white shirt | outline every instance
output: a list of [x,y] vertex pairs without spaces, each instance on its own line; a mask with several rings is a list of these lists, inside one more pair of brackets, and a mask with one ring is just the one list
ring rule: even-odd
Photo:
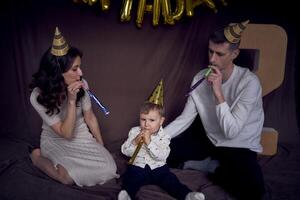
[[[144,168],[147,163],[151,169],[156,169],[154,168],[160,167],[166,164],[166,160],[169,155],[170,151],[170,147],[169,146],[171,137],[169,135],[165,134],[164,133],[163,128],[160,128],[158,132],[150,136],[151,142],[147,145],[144,143],[141,148],[135,160],[134,159],[133,165],[138,166]],[[127,140],[125,141],[121,147],[121,152],[125,155],[129,157],[131,157],[133,154],[137,146],[133,142],[134,138],[139,134],[141,130],[140,127],[133,127],[129,132]]]
[[[171,137],[175,137],[184,131],[191,125],[197,114],[199,114],[208,137],[215,146],[234,147],[247,148],[256,152],[261,152],[262,148],[260,144],[260,137],[263,125],[264,117],[262,102],[262,90],[259,80],[256,75],[247,69],[235,65],[232,73],[228,80],[222,84],[222,89],[225,100],[223,103],[216,105],[216,100],[211,85],[205,80],[194,90],[193,90],[188,98],[183,112],[172,122],[165,128],[165,133],[170,135]],[[201,70],[193,79],[192,85],[194,84],[204,76],[206,70]]]

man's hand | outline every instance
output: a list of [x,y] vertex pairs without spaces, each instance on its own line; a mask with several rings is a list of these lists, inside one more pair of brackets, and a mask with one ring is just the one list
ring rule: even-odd
[[218,68],[214,66],[209,66],[213,69],[212,71],[207,78],[208,81],[212,86],[213,91],[215,96],[217,100],[217,104],[223,103],[225,101],[222,90],[222,82],[223,76],[221,72]]

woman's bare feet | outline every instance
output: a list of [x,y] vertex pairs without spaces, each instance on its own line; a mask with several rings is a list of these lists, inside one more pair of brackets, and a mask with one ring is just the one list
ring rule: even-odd
[[64,167],[59,164],[58,164],[56,168],[57,168],[58,176],[58,180],[64,184],[68,185],[72,185],[74,182],[73,180],[69,175],[67,171]]
[[30,157],[32,161],[33,165],[34,165],[44,172],[49,176],[54,179],[64,184],[69,185],[73,184],[74,182],[72,178],[69,175],[67,171],[63,166],[59,164],[55,167],[51,161],[49,159],[42,156],[40,148],[36,148],[31,152]]

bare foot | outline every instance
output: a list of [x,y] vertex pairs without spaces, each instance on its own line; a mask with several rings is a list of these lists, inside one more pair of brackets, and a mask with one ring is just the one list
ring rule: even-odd
[[59,178],[58,178],[60,181],[61,182],[64,184],[69,185],[71,185],[75,182],[73,180],[69,175],[67,171],[62,165],[58,164],[57,165],[57,171],[59,175]]
[[41,150],[38,148],[35,149],[31,152],[30,157],[34,165],[36,162],[37,159],[39,159],[37,158],[41,156]]

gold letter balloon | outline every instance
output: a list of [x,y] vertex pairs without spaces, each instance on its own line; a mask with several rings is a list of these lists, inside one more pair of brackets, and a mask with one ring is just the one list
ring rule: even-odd
[[101,8],[104,12],[105,11],[109,10],[110,4],[110,0],[100,0]]
[[[109,10],[110,4],[110,0],[99,0],[101,6],[101,10],[104,11],[105,11]],[[98,0],[73,0],[74,3],[84,3],[90,5],[88,6],[93,6]]]
[[123,4],[121,10],[120,20],[123,22],[126,21],[130,21],[131,17],[132,1],[134,0],[123,0]]
[[[217,12],[216,4],[215,4],[214,0],[176,0],[176,4],[176,6],[172,6],[170,2],[175,2],[175,1],[165,0],[151,0],[151,4],[147,4],[146,0],[123,0],[120,13],[120,21],[125,22],[131,20],[132,6],[133,2],[137,4],[136,19],[136,23],[137,27],[141,28],[143,23],[144,15],[146,13],[152,13],[153,17],[152,18],[152,26],[159,26],[159,21],[162,14],[164,24],[173,25],[183,17],[185,10],[186,16],[190,17],[194,16],[194,9],[198,6],[203,5],[209,8],[215,12]],[[109,10],[110,6],[110,0],[99,0],[101,7],[101,11],[105,11]],[[77,0],[73,0],[74,3],[82,3],[87,4],[92,7],[98,0]],[[219,0],[223,6],[226,6],[227,4],[225,0]],[[171,11],[173,7],[174,11]]]

